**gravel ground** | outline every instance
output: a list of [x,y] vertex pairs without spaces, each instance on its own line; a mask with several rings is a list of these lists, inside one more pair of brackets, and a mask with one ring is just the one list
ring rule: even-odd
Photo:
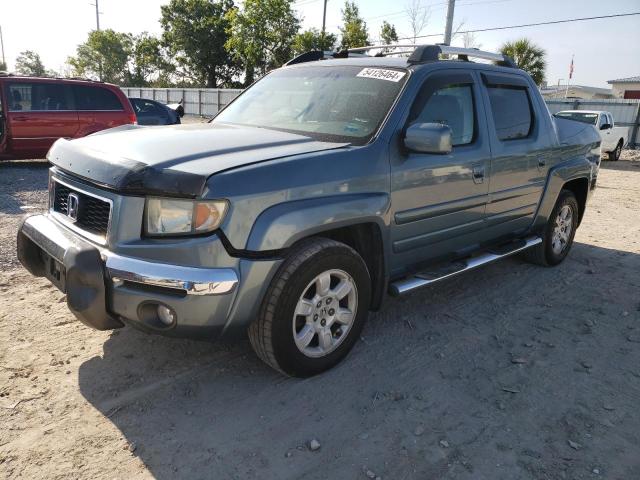
[[640,161],[603,162],[599,183],[568,259],[558,267],[546,270],[512,258],[400,299],[389,299],[379,313],[373,314],[352,354],[341,365],[326,374],[307,380],[285,379],[258,361],[245,340],[232,344],[212,344],[149,336],[127,328],[108,333],[84,328],[67,310],[63,295],[44,280],[31,278],[14,260],[14,235],[21,214],[45,208],[47,171],[43,166],[0,165],[0,474],[7,478],[228,478],[433,479],[640,479]]

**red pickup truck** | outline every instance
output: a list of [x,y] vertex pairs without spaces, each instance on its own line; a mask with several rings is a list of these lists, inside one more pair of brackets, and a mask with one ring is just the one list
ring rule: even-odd
[[58,138],[76,138],[119,125],[136,123],[136,116],[128,99],[117,85],[85,80],[42,78],[10,75],[2,74],[0,78],[0,159],[35,158],[42,158]]

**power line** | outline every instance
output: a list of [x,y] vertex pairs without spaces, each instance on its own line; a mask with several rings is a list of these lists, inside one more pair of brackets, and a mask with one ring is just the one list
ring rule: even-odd
[[[386,18],[393,17],[401,15],[406,15],[406,9],[401,11],[390,12],[373,16],[363,17],[364,20],[376,20],[382,18]],[[464,3],[457,3],[455,7],[470,6],[481,4],[494,3],[498,3],[509,2],[514,0],[481,0],[479,1],[472,1]],[[419,7],[419,10],[431,9],[437,7],[438,9],[448,5],[448,1],[444,1],[435,3],[425,4]]]
[[[455,7],[461,7],[478,5],[483,4],[500,3],[509,2],[514,0],[474,0],[464,3],[457,3]],[[389,12],[385,14],[375,15],[377,16],[362,17],[366,21],[376,20],[382,18],[387,19],[398,16],[407,14],[406,9],[401,11]],[[419,10],[430,10],[443,8],[448,5],[448,1],[428,4],[419,7]],[[340,26],[336,24],[329,26],[332,28]]]
[[[456,32],[459,33],[474,33],[492,31],[538,26],[566,23],[600,19],[605,19],[640,15],[640,12],[634,12],[630,13],[618,14],[600,16],[576,18],[552,21],[541,22],[526,24],[476,29]],[[442,32],[437,34],[430,34],[417,36],[414,38],[423,38],[441,36],[444,34]],[[404,40],[413,39],[413,37],[402,37],[397,40]]]
[[310,5],[320,0],[300,0],[298,1],[293,3],[293,6],[296,7],[300,7]]

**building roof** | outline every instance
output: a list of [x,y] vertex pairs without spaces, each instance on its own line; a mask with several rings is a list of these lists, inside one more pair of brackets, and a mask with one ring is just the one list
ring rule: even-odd
[[633,77],[629,77],[620,79],[610,80],[606,82],[610,84],[617,83],[640,83],[640,76],[635,76]]

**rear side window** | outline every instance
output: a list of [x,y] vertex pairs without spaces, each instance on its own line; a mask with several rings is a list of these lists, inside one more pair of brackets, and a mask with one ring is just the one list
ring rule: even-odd
[[123,107],[116,94],[106,88],[89,86],[73,85],[73,90],[78,110],[104,111],[115,110],[122,111]]
[[529,136],[533,126],[533,117],[530,99],[526,88],[506,86],[491,86],[487,88],[491,105],[497,135],[500,140],[511,140],[525,138]]
[[70,89],[67,85],[60,83],[9,83],[7,91],[8,111],[59,111],[74,110],[73,100]]
[[161,109],[156,103],[142,99],[138,99],[133,101],[132,102],[136,115],[149,116],[166,116],[166,112]]
[[452,146],[459,146],[469,144],[473,141],[475,125],[475,121],[472,84],[449,84],[437,89],[427,98],[422,107],[415,108],[410,118],[410,124],[419,123],[437,123],[449,126],[452,131]]

